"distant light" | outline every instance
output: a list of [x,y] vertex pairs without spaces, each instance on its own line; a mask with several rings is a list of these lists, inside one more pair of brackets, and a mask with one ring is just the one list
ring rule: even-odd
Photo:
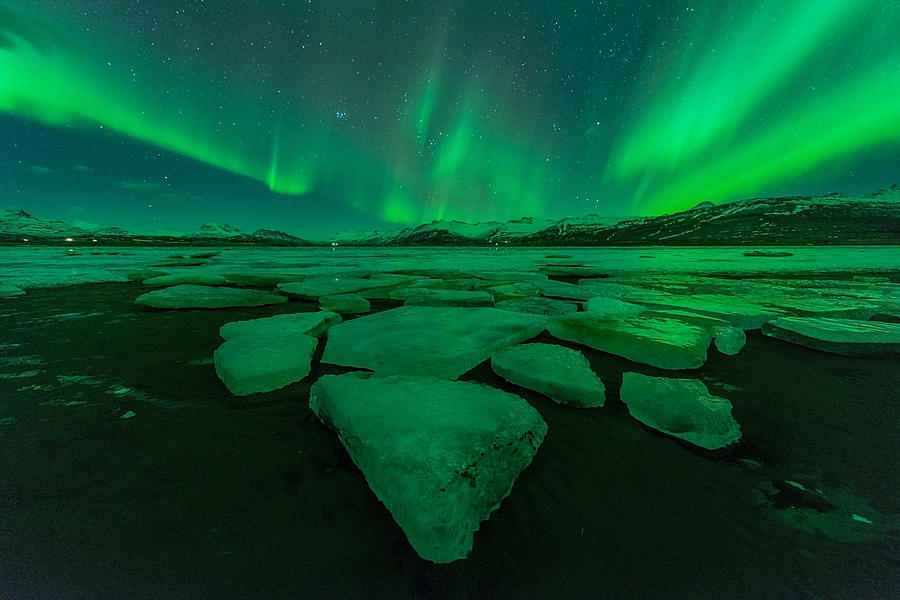
[[70,237],[65,239],[65,242],[72,242],[74,241],[72,237],[71,239]]
[[99,240],[95,239],[92,239],[92,242],[96,242]]
[[331,245],[334,246],[338,246],[338,243],[334,242],[333,241]]
[[25,242],[28,242],[29,241],[28,238],[23,238],[24,243]]

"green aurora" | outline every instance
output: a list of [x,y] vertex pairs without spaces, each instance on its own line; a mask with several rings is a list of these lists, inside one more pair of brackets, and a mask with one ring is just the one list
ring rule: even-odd
[[[216,168],[199,177],[212,178],[219,169],[260,182],[259,194],[287,195],[297,216],[312,202],[328,202],[336,228],[347,214],[364,214],[379,222],[411,224],[441,218],[476,220],[566,216],[586,213],[653,214],[682,210],[704,200],[722,202],[750,196],[837,191],[861,193],[896,181],[900,145],[900,3],[863,0],[656,2],[638,8],[616,3],[406,3],[182,2],[65,3],[46,0],[15,3],[0,12],[0,124],[58,128],[88,155],[103,153],[117,136]],[[25,175],[12,180],[14,151],[4,162],[4,191],[16,188],[21,204],[39,203]],[[220,206],[221,213],[238,215],[254,204],[248,197],[244,208]]]

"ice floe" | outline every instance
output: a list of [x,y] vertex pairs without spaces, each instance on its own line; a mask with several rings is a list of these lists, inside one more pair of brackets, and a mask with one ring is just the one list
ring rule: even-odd
[[557,338],[578,343],[637,362],[665,369],[693,369],[703,365],[711,338],[708,330],[675,319],[639,317],[632,317],[622,320],[610,320],[589,312],[580,312],[551,317],[547,325],[548,331]]
[[310,405],[315,414],[336,433],[377,497],[384,503],[419,556],[435,563],[446,563],[467,557],[474,543],[474,533],[510,492],[520,472],[529,465],[548,429],[538,412],[520,397],[483,384],[407,376],[377,377],[351,373],[321,377],[312,387]]
[[327,363],[371,369],[382,375],[401,374],[416,374],[448,379],[454,379],[488,358],[495,350],[515,344],[535,336],[543,330],[547,317],[538,315],[483,308],[406,306],[343,322],[331,328],[322,361]]
[[582,353],[576,350],[553,344],[531,343],[518,345],[494,352],[491,356],[491,366],[494,372],[510,382],[543,394],[558,403],[579,407],[599,407],[605,404],[605,388],[599,377],[592,371],[589,363]]
[[649,427],[709,450],[720,449],[740,439],[741,434],[739,425],[732,415],[732,404],[726,399],[712,395],[701,381],[694,379],[676,379],[653,377],[633,372],[625,372],[619,398],[627,405],[631,415]]

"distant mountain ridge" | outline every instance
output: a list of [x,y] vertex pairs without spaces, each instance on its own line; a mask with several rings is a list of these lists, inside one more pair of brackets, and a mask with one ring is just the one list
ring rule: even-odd
[[39,219],[20,209],[14,210],[0,208],[0,243],[71,243],[140,244],[144,245],[153,244],[165,245],[169,244],[218,245],[222,244],[280,246],[309,246],[311,242],[284,232],[270,229],[260,229],[249,234],[227,224],[206,223],[195,232],[184,235],[148,235],[131,232],[119,227],[105,227],[89,230],[69,224],[61,220]]
[[120,228],[110,227],[89,231],[58,220],[38,219],[21,210],[0,210],[0,243],[63,243],[68,237],[77,242],[98,242],[112,244],[159,244],[297,246],[320,245],[383,246],[588,246],[666,245],[672,246],[737,245],[772,246],[810,245],[900,245],[900,187],[896,185],[860,198],[849,198],[838,195],[755,198],[717,205],[703,201],[689,210],[653,217],[613,217],[589,215],[558,220],[523,218],[506,222],[467,223],[460,221],[435,221],[414,227],[400,227],[395,229],[339,233],[327,240],[311,242],[278,230],[260,229],[248,234],[228,224],[207,223],[191,234],[158,236],[135,234]]
[[755,198],[718,205],[703,201],[689,210],[653,217],[630,217],[620,218],[591,215],[551,221],[524,219],[502,223],[493,222],[473,225],[452,221],[437,221],[417,227],[382,231],[338,234],[332,241],[337,244],[410,246],[449,245],[489,246],[506,245],[550,246],[600,246],[667,245],[675,246],[738,245],[779,246],[783,245],[900,244],[900,187],[895,186],[860,198],[847,198],[840,195]]

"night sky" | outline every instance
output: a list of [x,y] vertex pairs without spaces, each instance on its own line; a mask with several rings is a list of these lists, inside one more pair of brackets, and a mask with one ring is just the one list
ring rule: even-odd
[[441,218],[475,221],[536,217],[655,214],[685,209],[701,202],[787,194],[867,193],[900,180],[900,2],[879,0],[661,1],[329,1],[13,0],[0,6],[0,204],[42,216],[149,231],[189,231],[210,220],[250,230],[268,226],[313,238],[339,230],[415,224]]

